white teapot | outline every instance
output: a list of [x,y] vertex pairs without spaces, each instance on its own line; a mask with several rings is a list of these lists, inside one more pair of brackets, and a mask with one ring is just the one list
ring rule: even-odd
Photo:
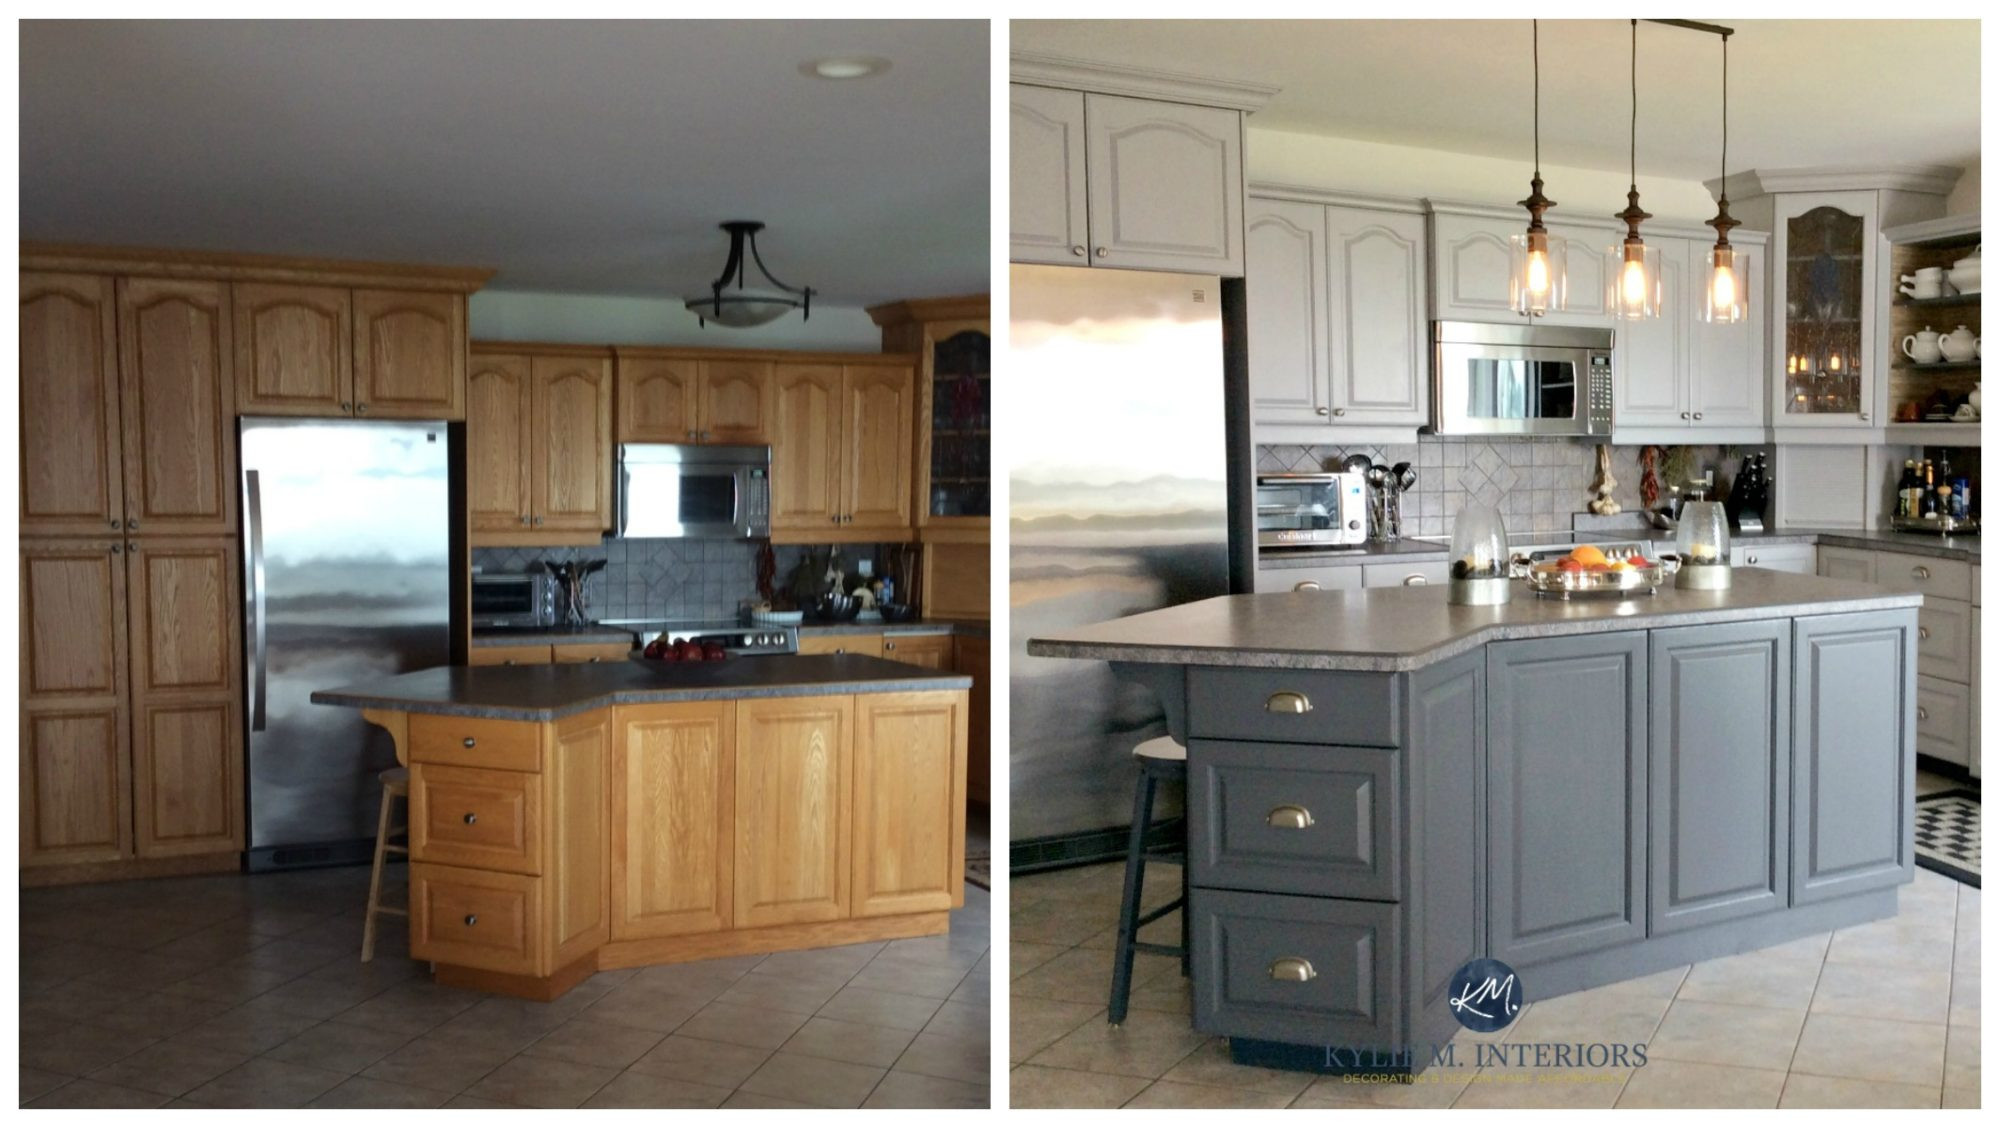
[[1955,363],[1973,360],[1976,354],[1979,340],[1965,325],[1960,325],[1951,334],[1941,334],[1938,339],[1938,347],[1946,360]]
[[1913,361],[1920,364],[1938,363],[1943,356],[1940,343],[1941,335],[1926,326],[1922,331],[1905,337],[1901,343],[1901,350]]
[[1976,247],[1971,255],[1955,261],[1950,269],[1946,271],[1945,278],[1954,289],[1962,294],[1974,294],[1980,292],[1980,250]]

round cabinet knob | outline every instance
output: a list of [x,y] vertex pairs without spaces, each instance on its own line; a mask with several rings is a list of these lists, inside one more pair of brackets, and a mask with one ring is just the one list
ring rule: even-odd
[[358,403],[355,410],[357,414],[366,415],[369,406],[364,403]]
[[341,410],[345,413],[351,413],[353,409],[352,404],[347,401],[342,401],[340,404]]
[[1680,417],[1685,420],[1691,419],[1691,413],[1685,411],[1680,413]]
[[1291,691],[1281,691],[1268,697],[1265,707],[1267,712],[1296,714],[1301,715],[1312,711],[1312,706],[1308,698],[1303,694]]
[[1332,413],[1335,417],[1343,417],[1347,414],[1346,409],[1342,408],[1335,408]]
[[114,542],[110,547],[110,552],[115,555],[122,553],[122,545]]
[[1869,420],[1869,414],[1866,412],[1861,412],[1858,416],[1859,420],[1865,422]]
[[1402,586],[1425,586],[1429,583],[1427,577],[1421,574],[1414,573],[1405,577],[1402,582]]
[[893,642],[885,642],[885,650],[892,651],[896,649],[896,644]]
[[690,440],[695,440],[697,437],[697,431],[691,429],[686,432],[686,438]]
[[1746,557],[1747,563],[1753,565],[1758,563],[1759,558],[1756,555],[1752,554]]
[[1095,255],[1099,258],[1103,258],[1108,256],[1108,248],[1102,246],[1096,247]]
[[1700,412],[1693,412],[1693,419],[1697,421],[1703,419],[1703,414]]
[[1332,409],[1325,407],[1316,408],[1316,413],[1321,416],[1330,416],[1332,413]]
[[1308,809],[1295,805],[1287,804],[1274,808],[1268,813],[1266,823],[1270,827],[1302,830],[1314,825],[1314,821]]
[[1073,256],[1082,257],[1086,256],[1087,252],[1085,246],[1079,244],[1071,246],[1071,252]]
[[1317,974],[1309,960],[1297,957],[1283,957],[1270,964],[1268,970],[1269,976],[1272,980],[1304,983],[1315,978]]
[[588,659],[588,663],[598,663],[602,661],[601,656],[593,656]]
[[463,815],[463,823],[469,826],[476,825],[477,819],[476,813],[469,812]]
[[[473,749],[476,745],[476,739],[470,736],[463,738],[462,743],[463,747],[467,749]],[[511,658],[508,664],[513,664]]]
[[1304,591],[1317,591],[1322,590],[1322,586],[1318,581],[1300,581],[1294,586],[1293,591],[1297,592]]
[[126,528],[135,531],[139,528],[139,522],[135,519],[128,519],[126,523]]
[[111,529],[116,530],[121,527],[120,521],[114,518],[109,521],[109,525]]
[[464,924],[469,927],[476,925],[478,921],[477,914],[467,914],[464,918]]
[[707,441],[712,437],[712,432],[703,429],[699,434],[700,440]]

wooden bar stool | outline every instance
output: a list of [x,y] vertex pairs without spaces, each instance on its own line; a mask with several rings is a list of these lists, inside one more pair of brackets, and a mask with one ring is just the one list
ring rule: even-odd
[[365,922],[361,958],[364,963],[372,960],[376,933],[376,919],[378,915],[409,916],[407,908],[388,907],[380,904],[380,893],[385,856],[392,853],[406,857],[409,852],[407,845],[392,845],[391,837],[407,834],[407,827],[391,827],[393,805],[399,798],[407,800],[410,776],[408,768],[399,766],[382,772],[378,778],[381,785],[382,795]]
[[[1184,836],[1179,847],[1146,847],[1157,789],[1161,782],[1187,782],[1186,748],[1168,736],[1140,742],[1132,752],[1141,773],[1135,792],[1135,805],[1127,852],[1123,895],[1107,1020],[1113,1027],[1122,1024],[1128,1009],[1134,953],[1138,950],[1181,958],[1183,975],[1189,970],[1188,867]],[[1141,915],[1140,909],[1146,864],[1150,860],[1180,864],[1182,884],[1181,897]],[[1137,940],[1139,929],[1177,909],[1182,910],[1182,935],[1179,947]]]

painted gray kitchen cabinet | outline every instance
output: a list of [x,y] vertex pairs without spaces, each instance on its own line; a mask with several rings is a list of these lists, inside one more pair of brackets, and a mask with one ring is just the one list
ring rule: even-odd
[[1083,93],[1016,83],[1010,85],[1010,259],[1015,262],[1084,266],[1088,261],[1087,198],[1085,184],[1084,99]]
[[1333,421],[1328,372],[1328,309],[1325,266],[1325,208],[1319,204],[1252,197],[1246,215],[1246,311],[1252,426],[1277,425],[1329,428]]
[[1384,1045],[1402,1041],[1405,1015],[1395,992],[1400,979],[1400,915],[1394,905],[1327,898],[1285,896],[1196,888],[1193,895],[1194,1026],[1201,1031],[1226,1031],[1234,1036],[1323,1045],[1350,1046]]
[[1457,1021],[1449,1013],[1446,997],[1454,971],[1484,952],[1487,857],[1486,842],[1486,761],[1487,672],[1484,652],[1474,651],[1409,675],[1407,748],[1423,754],[1404,757],[1408,779],[1404,894],[1409,942],[1410,1009],[1415,1016],[1413,1037],[1451,1036]]
[[1794,625],[1792,769],[1796,813],[1791,853],[1791,904],[1802,905],[1908,882],[1913,877],[1913,808],[1916,668],[1912,616],[1895,612],[1865,612],[1800,618]]
[[1647,785],[1646,634],[1629,632],[1495,643],[1488,646],[1489,874],[1489,955],[1518,968],[1644,938],[1645,924]]
[[1331,408],[1336,424],[1417,425],[1429,422],[1429,380],[1427,248],[1423,217],[1417,213],[1370,208],[1331,206],[1326,209],[1326,290],[1329,312],[1328,378],[1331,388]]
[[1649,676],[1651,680],[1649,741],[1650,865],[1649,934],[1659,935],[1786,907],[1790,834],[1790,623],[1783,620],[1662,629],[1650,632]]
[[1091,265],[1119,268],[1191,272],[1240,278],[1244,269],[1243,224],[1244,193],[1242,113],[1232,110],[1098,94],[1085,94],[1086,159]]
[[1188,812],[1193,884],[1220,888],[1392,901],[1398,899],[1400,878],[1398,754],[1394,750],[1198,740],[1191,745]]

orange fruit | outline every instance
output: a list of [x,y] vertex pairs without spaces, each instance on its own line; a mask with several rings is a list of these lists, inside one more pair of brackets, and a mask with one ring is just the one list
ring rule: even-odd
[[1568,557],[1586,565],[1602,564],[1606,562],[1606,558],[1601,550],[1595,546],[1586,544],[1573,549]]

